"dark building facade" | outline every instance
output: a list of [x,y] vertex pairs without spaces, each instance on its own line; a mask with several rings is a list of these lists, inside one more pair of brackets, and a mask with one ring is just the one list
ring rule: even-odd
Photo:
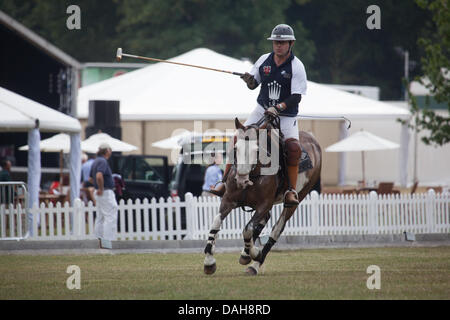
[[[81,64],[77,61],[0,10],[0,37],[2,44],[2,50],[0,50],[0,86],[56,110],[69,115],[75,115],[77,90],[80,85]],[[14,166],[27,167],[27,152],[17,150],[21,146],[27,144],[27,133],[20,132],[0,132],[0,157],[5,156],[13,158]],[[58,167],[59,163],[58,154],[50,153],[42,153],[42,167]],[[49,133],[41,133],[41,139],[45,139],[55,134]]]

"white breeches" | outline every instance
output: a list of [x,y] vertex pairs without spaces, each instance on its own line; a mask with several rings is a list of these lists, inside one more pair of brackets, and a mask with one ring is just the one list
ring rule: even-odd
[[[296,117],[280,116],[280,127],[281,131],[284,136],[284,140],[291,138],[299,139],[299,135],[298,122]],[[246,126],[253,124],[259,121],[263,117],[265,110],[263,107],[258,104],[244,124]]]

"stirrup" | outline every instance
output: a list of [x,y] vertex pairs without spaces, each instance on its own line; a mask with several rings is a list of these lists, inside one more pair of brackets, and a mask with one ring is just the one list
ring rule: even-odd
[[[284,207],[288,207],[286,208],[297,206],[299,203],[298,199],[298,195],[295,189],[290,189],[286,191],[283,198]],[[286,199],[287,195],[291,192],[294,193],[295,199],[295,200],[291,202],[287,202]]]

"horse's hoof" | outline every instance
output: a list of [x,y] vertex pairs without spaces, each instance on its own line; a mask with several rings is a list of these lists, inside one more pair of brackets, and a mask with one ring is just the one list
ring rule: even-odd
[[249,266],[246,270],[246,274],[252,276],[256,276],[258,273],[258,271],[256,270],[257,269],[251,266]]
[[205,265],[204,266],[204,273],[208,275],[214,274],[217,268],[216,265],[216,263],[213,264],[209,266]]
[[246,265],[250,263],[252,260],[250,256],[242,255],[241,255],[239,259],[239,263],[242,265]]

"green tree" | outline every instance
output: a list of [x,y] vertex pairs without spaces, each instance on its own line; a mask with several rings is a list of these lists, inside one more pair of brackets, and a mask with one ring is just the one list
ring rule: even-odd
[[[94,1],[90,0],[78,0],[74,1],[68,0],[37,0],[33,1],[13,0],[2,0],[2,4],[1,8],[3,11],[53,44],[78,60],[83,62],[102,61],[114,61],[114,53],[117,48],[117,34],[115,26],[117,22],[116,3],[111,0]],[[66,12],[68,6],[73,5],[78,5],[81,10],[81,30],[69,30],[66,25],[66,20],[71,15]]]
[[[285,15],[293,0],[280,0],[276,2],[269,0],[216,1],[212,0],[106,0],[99,1],[85,0],[36,0],[32,1],[14,0],[2,0],[2,10],[55,45],[82,62],[103,61],[113,61],[116,47],[122,47],[128,52],[160,58],[167,59],[198,47],[205,47],[236,58],[249,58],[254,61],[262,54],[272,50],[270,42],[266,40],[275,24],[286,22]],[[315,53],[315,47],[302,23],[298,19],[293,23],[298,43],[294,48],[307,67],[312,64]],[[78,5],[81,10],[81,30],[67,30],[66,25],[67,14],[65,9],[72,4]],[[296,0],[302,2],[306,0]]]
[[[275,4],[270,0],[217,1],[209,0],[187,0],[183,1],[171,0],[136,0],[120,1],[116,0],[119,6],[120,21],[118,27],[120,41],[127,50],[154,57],[169,58],[197,47],[206,47],[224,54],[238,58],[246,57],[254,61],[261,55],[272,50],[270,42],[266,40],[274,26],[285,21],[284,13],[290,5],[291,0],[280,0]],[[301,42],[309,41],[311,45],[304,51],[311,62],[314,52],[314,46],[311,41],[307,39],[307,34],[302,25],[298,24],[299,28],[297,38]]]
[[[419,39],[418,44],[424,48],[425,53],[421,59],[423,76],[416,79],[427,87],[435,100],[439,103],[447,104],[447,109],[450,113],[450,9],[448,0],[415,0],[421,7],[432,12],[433,26],[427,36]],[[420,109],[415,98],[410,94],[410,100],[411,110],[416,120],[414,125],[416,130],[429,130],[429,134],[421,139],[425,144],[430,145],[442,146],[450,141],[450,120],[449,116],[440,115],[427,107]]]
[[[323,83],[380,86],[380,96],[382,100],[395,100],[402,97],[403,58],[396,53],[394,47],[400,46],[409,51],[411,60],[418,60],[420,49],[417,44],[417,39],[423,27],[423,22],[428,20],[428,13],[423,11],[412,1],[404,0],[400,1],[384,0],[354,0],[350,1],[330,0],[292,1],[286,13],[288,21],[292,24],[299,20],[309,33],[308,37],[313,40],[316,52],[314,56],[314,63],[309,67],[315,71],[311,73],[311,80]],[[381,30],[369,30],[366,26],[366,21],[369,16],[366,12],[367,6],[377,4],[381,11]],[[298,47],[305,48],[308,44],[297,43]],[[418,69],[414,69],[412,75],[416,75]]]

